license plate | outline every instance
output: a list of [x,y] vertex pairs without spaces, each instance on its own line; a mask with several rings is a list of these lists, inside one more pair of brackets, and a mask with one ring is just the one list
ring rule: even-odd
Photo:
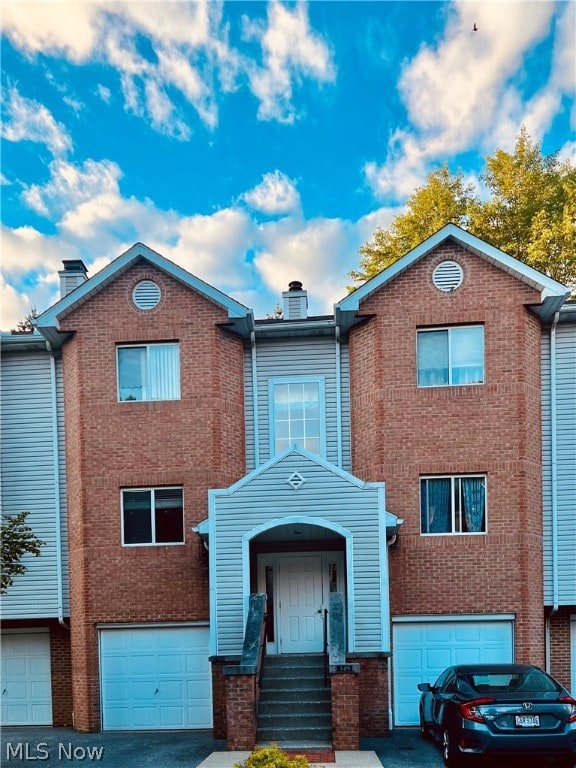
[[540,723],[538,715],[515,715],[515,721],[516,727],[524,728],[539,727]]

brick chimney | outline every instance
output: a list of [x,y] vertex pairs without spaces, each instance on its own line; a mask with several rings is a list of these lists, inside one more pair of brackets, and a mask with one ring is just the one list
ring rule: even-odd
[[60,298],[64,298],[69,293],[88,279],[87,274],[87,268],[82,260],[63,260],[63,269],[58,272],[60,279]]
[[283,319],[287,320],[306,319],[308,315],[308,306],[307,291],[303,289],[301,281],[290,281],[288,291],[282,292],[283,306]]

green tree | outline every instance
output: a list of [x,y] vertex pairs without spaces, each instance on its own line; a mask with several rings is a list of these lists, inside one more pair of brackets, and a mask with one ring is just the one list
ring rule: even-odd
[[394,262],[447,223],[453,223],[463,228],[467,226],[471,210],[477,202],[472,185],[465,183],[462,173],[452,174],[447,164],[428,173],[426,184],[416,189],[408,200],[405,212],[396,216],[388,229],[377,229],[374,235],[374,241],[363,245],[359,251],[362,257],[359,271],[351,271],[350,276],[358,283],[370,278]]
[[488,192],[486,200],[479,200],[470,185],[464,185],[460,170],[453,176],[446,165],[428,175],[427,183],[415,191],[408,201],[405,212],[396,216],[388,230],[376,230],[373,242],[364,244],[360,249],[360,270],[350,273],[357,284],[376,274],[446,224],[452,222],[509,254],[567,285],[576,286],[576,168],[568,162],[561,163],[556,154],[543,155],[539,144],[533,142],[522,127],[512,154],[499,149],[492,156],[486,158],[481,178]]
[[25,553],[38,557],[44,542],[40,540],[26,523],[26,519],[29,513],[25,511],[14,515],[3,514],[0,528],[1,532],[1,572],[0,593],[4,593],[12,584],[15,576],[25,573],[26,568],[21,561]]
[[20,319],[17,323],[16,328],[11,330],[12,333],[18,333],[22,334],[27,333],[33,333],[35,327],[34,322],[38,317],[38,313],[35,307],[32,307],[30,313],[26,315],[23,319]]

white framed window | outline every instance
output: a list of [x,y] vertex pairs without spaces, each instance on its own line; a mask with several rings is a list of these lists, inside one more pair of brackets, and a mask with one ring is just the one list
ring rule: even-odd
[[145,488],[125,489],[121,491],[122,531],[122,543],[126,546],[159,545],[164,544],[184,544],[183,501],[183,489],[179,487],[163,487],[161,488]]
[[452,327],[417,330],[417,365],[418,373],[417,382],[419,387],[451,386],[484,384],[484,329],[482,325]]
[[178,343],[158,343],[156,344],[143,344],[117,347],[118,399],[123,401],[180,400],[180,378],[179,347]]
[[324,393],[325,383],[323,377],[272,378],[269,382],[270,435],[271,455],[275,455],[295,445],[319,455],[325,455],[325,397]]
[[421,534],[484,534],[487,530],[486,475],[459,475],[455,476],[439,476],[421,477],[420,485]]

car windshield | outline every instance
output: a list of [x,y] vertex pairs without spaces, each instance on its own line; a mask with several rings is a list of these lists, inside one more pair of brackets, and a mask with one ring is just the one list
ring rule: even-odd
[[526,671],[500,672],[487,672],[480,674],[472,673],[465,675],[465,679],[477,692],[498,692],[511,691],[532,692],[550,692],[557,691],[558,687],[552,679],[540,670],[528,670]]

